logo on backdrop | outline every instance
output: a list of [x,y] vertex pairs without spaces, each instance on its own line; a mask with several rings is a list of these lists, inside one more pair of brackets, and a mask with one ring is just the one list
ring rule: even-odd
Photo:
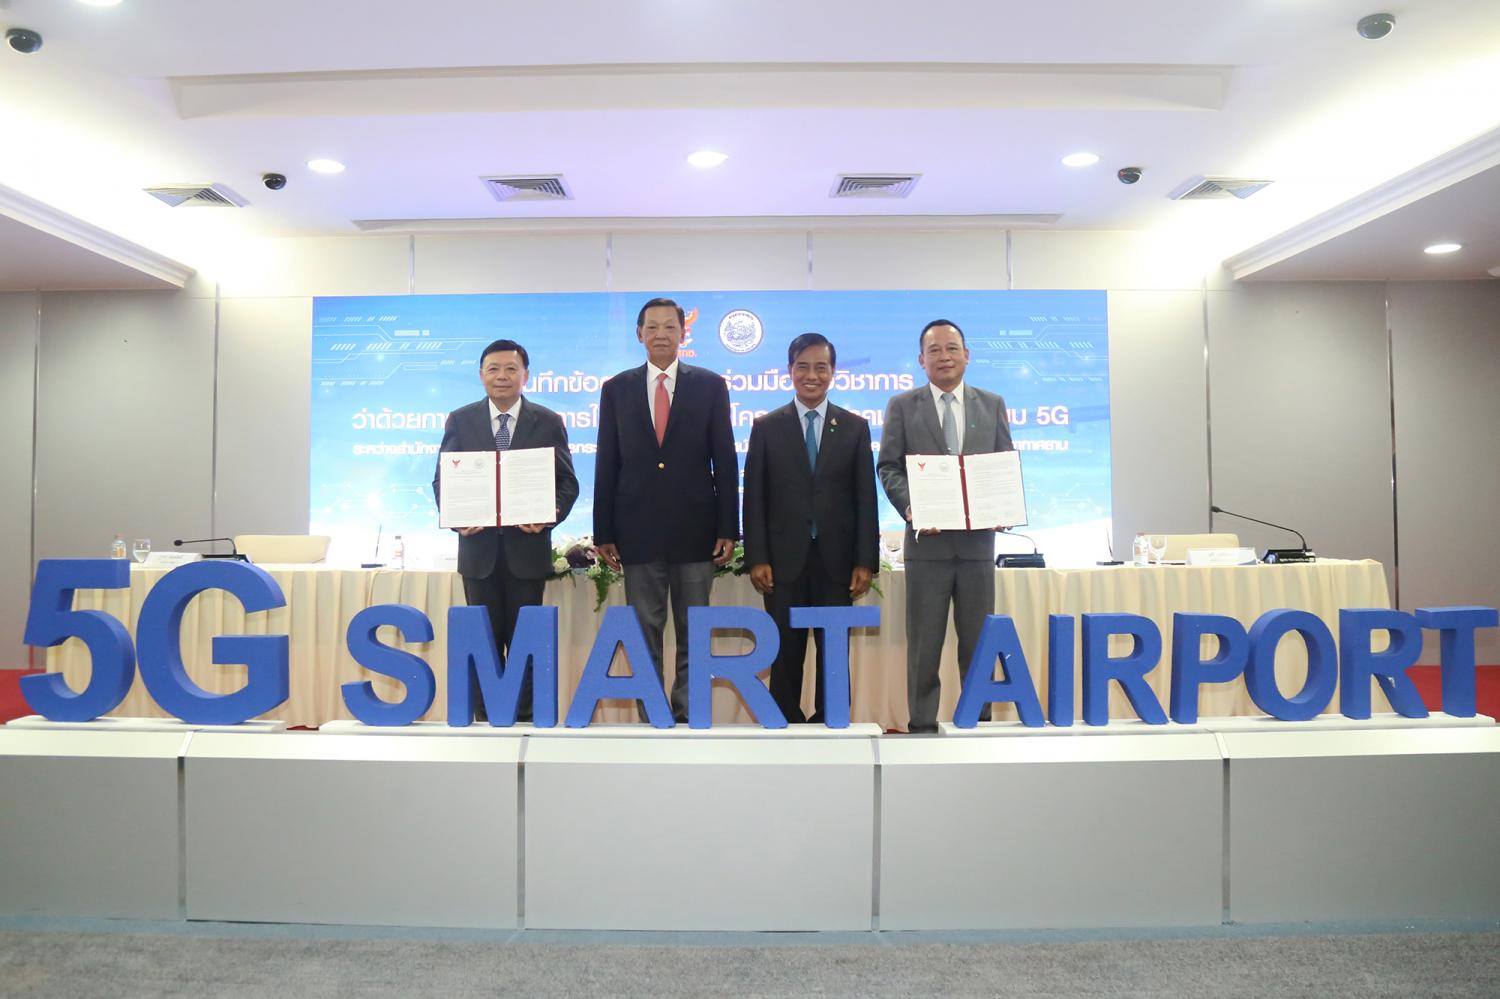
[[750,353],[760,345],[764,338],[763,322],[754,313],[747,310],[737,309],[726,314],[721,320],[719,326],[719,335],[721,343],[730,351],[740,354]]

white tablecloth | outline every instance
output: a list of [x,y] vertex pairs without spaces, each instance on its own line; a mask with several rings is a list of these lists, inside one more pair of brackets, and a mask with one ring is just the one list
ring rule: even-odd
[[[399,684],[359,668],[346,651],[345,635],[350,619],[362,608],[381,603],[407,603],[429,615],[436,635],[431,643],[407,646],[432,666],[438,690],[429,719],[446,717],[447,608],[464,602],[460,577],[449,571],[343,569],[319,566],[263,566],[281,586],[288,606],[247,616],[237,601],[216,590],[195,597],[182,619],[182,653],[189,675],[207,691],[232,692],[244,683],[243,667],[212,664],[210,640],[220,634],[289,634],[291,659],[289,700],[267,716],[307,727],[350,716],[342,701],[341,684],[368,679],[384,698],[399,699]],[[1147,676],[1165,709],[1170,691],[1171,616],[1176,611],[1226,614],[1249,626],[1261,613],[1281,607],[1308,610],[1326,622],[1337,637],[1339,608],[1389,607],[1385,575],[1378,561],[1325,560],[1305,565],[996,570],[996,612],[1013,616],[1042,702],[1046,699],[1047,615],[1126,611],[1153,619],[1163,632],[1163,661]],[[905,646],[906,576],[898,570],[878,577],[885,596],[868,595],[862,602],[881,606],[883,622],[878,632],[854,635],[851,642],[852,721],[903,729],[907,721]],[[565,715],[598,627],[593,584],[583,577],[548,582],[545,600],[559,607],[559,719]],[[167,569],[132,566],[130,589],[80,591],[74,606],[107,610],[134,631],[142,599]],[[1203,688],[1199,713],[1210,716],[1258,713],[1242,681]],[[75,690],[85,686],[90,668],[86,648],[75,638],[48,653],[48,670],[61,670]],[[1279,647],[1277,669],[1284,693],[1300,690],[1306,667],[1303,644],[1292,635]],[[724,577],[714,583],[714,603],[762,606],[747,577]],[[958,695],[956,645],[951,626],[943,663],[942,720],[950,719]],[[749,722],[753,719],[731,687],[719,686],[714,695],[715,722]],[[141,717],[162,716],[138,679],[115,715]],[[597,721],[635,721],[633,703],[613,702],[600,706]],[[1135,717],[1117,688],[1110,697],[1111,717]],[[747,639],[716,638],[717,652],[745,651]],[[812,710],[812,671],[809,667],[803,703]],[[672,628],[667,628],[668,685],[672,668]],[[1082,690],[1075,647],[1075,704]],[[622,587],[615,586],[609,604],[623,603]],[[1013,709],[996,707],[996,719],[1014,717]],[[381,629],[381,640],[394,645],[393,629]],[[1372,707],[1389,710],[1377,689]],[[1128,650],[1123,639],[1110,653],[1123,656]]]

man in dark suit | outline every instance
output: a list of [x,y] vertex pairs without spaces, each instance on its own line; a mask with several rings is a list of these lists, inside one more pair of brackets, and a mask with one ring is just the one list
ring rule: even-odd
[[[752,427],[745,473],[744,510],[745,561],[780,634],[780,648],[770,674],[770,691],[789,722],[807,721],[801,707],[808,630],[790,627],[790,608],[805,606],[847,606],[867,591],[879,566],[879,540],[870,431],[865,418],[828,402],[827,393],[836,369],[836,349],[822,334],[810,333],[796,337],[788,348],[788,366],[796,393],[796,400],[757,419]],[[816,654],[815,712],[810,721],[824,720],[824,632],[815,632]]]
[[[890,502],[908,521],[903,545],[907,588],[908,695],[910,732],[935,732],[940,691],[939,669],[951,605],[957,634],[960,677],[968,667],[986,616],[994,611],[994,532],[1008,524],[972,531],[922,531],[920,537],[912,531],[906,455],[971,454],[1013,450],[1004,401],[999,395],[964,384],[963,376],[970,356],[961,329],[950,320],[933,320],[919,335],[919,360],[930,383],[893,397],[887,407],[877,470]],[[990,718],[988,705],[980,715],[984,721]]]
[[664,676],[662,643],[669,604],[676,638],[676,673],[670,695],[675,719],[687,720],[687,608],[709,603],[714,567],[729,562],[738,533],[738,467],[732,432],[727,385],[719,374],[679,362],[678,351],[684,336],[684,310],[668,298],[648,301],[638,313],[637,336],[647,353],[647,364],[615,374],[601,388],[595,480],[594,539],[599,556],[614,569],[623,568],[626,601],[638,613],[658,676]]
[[[551,526],[568,515],[580,491],[572,463],[565,426],[557,413],[523,398],[521,393],[529,376],[529,358],[524,346],[506,338],[489,344],[481,355],[480,374],[487,398],[452,411],[447,420],[439,452],[523,449],[553,447],[557,512],[553,523],[500,527],[459,527],[458,569],[463,581],[467,603],[487,608],[499,652],[507,656],[521,606],[541,605],[545,583],[552,570]],[[529,721],[533,715],[531,674],[527,672],[519,696],[518,720]],[[441,502],[439,474],[434,472],[434,496]],[[484,721],[482,701],[478,701],[475,710]]]

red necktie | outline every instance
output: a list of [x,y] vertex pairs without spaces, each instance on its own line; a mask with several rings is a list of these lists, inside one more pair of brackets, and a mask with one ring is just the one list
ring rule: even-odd
[[656,437],[659,445],[663,444],[667,426],[670,407],[670,399],[665,383],[668,376],[664,373],[659,373],[655,393],[654,421]]

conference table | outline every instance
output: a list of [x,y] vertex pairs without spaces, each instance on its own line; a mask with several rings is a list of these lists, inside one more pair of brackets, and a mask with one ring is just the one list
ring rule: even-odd
[[[447,610],[464,602],[461,578],[452,570],[342,568],[325,565],[262,565],[282,589],[286,606],[247,615],[237,600],[218,589],[195,596],[182,617],[181,648],[188,675],[207,692],[228,693],[245,684],[245,666],[213,664],[210,646],[214,635],[290,635],[290,697],[263,717],[309,727],[352,717],[343,702],[341,685],[368,679],[382,698],[393,702],[404,696],[400,683],[362,668],[349,654],[345,638],[351,618],[366,606],[389,603],[407,604],[428,615],[435,637],[427,643],[403,643],[392,628],[381,628],[378,638],[423,657],[435,673],[436,698],[425,719],[446,719]],[[996,612],[1012,616],[1039,696],[1046,704],[1048,615],[1115,612],[1143,615],[1160,627],[1164,648],[1161,662],[1146,678],[1165,708],[1169,699],[1172,613],[1214,613],[1234,617],[1248,628],[1263,612],[1284,607],[1309,611],[1324,621],[1337,639],[1339,608],[1390,607],[1384,568],[1377,561],[1324,559],[1314,563],[1210,567],[1173,565],[996,570]],[[877,577],[882,594],[870,593],[859,602],[881,608],[881,627],[857,630],[851,637],[851,720],[902,730],[907,723],[905,618],[907,577],[898,569]],[[561,721],[577,685],[601,620],[592,580],[576,575],[548,582],[544,601],[559,610],[558,683]],[[78,591],[75,608],[103,610],[124,622],[133,636],[142,601],[169,568],[131,565],[129,589]],[[1242,680],[1202,688],[1199,709],[1203,716],[1259,715]],[[88,651],[78,639],[48,650],[47,669],[62,672],[75,691],[86,686],[90,670]],[[1280,643],[1275,661],[1279,685],[1288,696],[1299,690],[1306,675],[1305,645],[1293,634]],[[717,578],[712,597],[714,604],[762,607],[747,575]],[[732,686],[718,681],[713,694],[715,724],[755,721]],[[959,670],[951,626],[942,664],[943,692],[939,718],[950,719],[957,699]],[[163,717],[138,677],[113,716]],[[636,722],[635,702],[605,701],[594,714],[597,722]],[[728,655],[750,650],[748,636],[733,633],[714,637],[714,652]],[[1110,686],[1110,718],[1135,718],[1135,713],[1116,683]],[[1073,667],[1075,707],[1082,692],[1076,629]],[[814,671],[807,669],[803,707],[811,713]],[[1130,638],[1110,639],[1112,657],[1129,653]],[[665,654],[670,685],[674,642],[668,627]],[[623,587],[614,586],[605,606],[623,604]],[[996,720],[1016,717],[1010,705],[996,705]],[[650,666],[628,664],[617,652],[612,671]],[[1390,710],[1377,689],[1371,707]],[[1213,653],[1210,639],[1204,639],[1204,658]]]

